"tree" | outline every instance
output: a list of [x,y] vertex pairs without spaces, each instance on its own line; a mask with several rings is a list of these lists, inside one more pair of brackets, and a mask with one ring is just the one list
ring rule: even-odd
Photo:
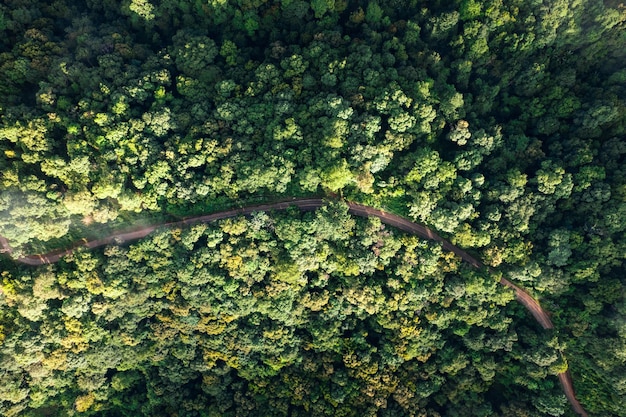
[[328,188],[330,191],[335,192],[341,190],[353,181],[353,176],[349,168],[346,160],[342,159],[338,164],[329,166],[321,173],[320,177],[321,181],[320,182],[322,186]]
[[173,54],[177,69],[187,76],[195,77],[202,81],[208,81],[210,65],[218,54],[218,49],[214,41],[209,37],[186,30],[179,30],[173,38]]

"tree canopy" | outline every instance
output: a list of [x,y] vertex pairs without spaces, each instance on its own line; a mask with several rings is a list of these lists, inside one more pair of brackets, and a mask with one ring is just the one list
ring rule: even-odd
[[[549,416],[572,415],[554,375],[570,367],[579,399],[590,415],[626,416],[626,312],[624,270],[626,235],[626,9],[617,1],[557,0],[546,2],[514,0],[399,1],[395,0],[68,1],[6,0],[0,8],[0,232],[15,249],[12,256],[42,253],[117,230],[286,197],[317,195],[337,196],[392,211],[426,224],[497,271],[496,275],[464,266],[440,247],[371,220],[353,218],[339,202],[312,213],[262,213],[194,227],[166,229],[134,243],[119,242],[92,251],[80,250],[54,265],[31,268],[0,258],[0,415],[214,415]],[[512,293],[496,284],[499,273],[530,290],[553,314],[555,330],[543,331],[512,298]]]

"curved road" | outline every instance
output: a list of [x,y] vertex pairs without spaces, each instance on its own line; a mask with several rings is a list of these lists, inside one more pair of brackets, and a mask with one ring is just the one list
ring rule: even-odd
[[[326,204],[325,200],[319,199],[296,199],[288,201],[246,207],[200,216],[192,217],[181,221],[164,223],[146,226],[139,229],[117,233],[101,239],[78,242],[69,249],[52,251],[45,254],[22,256],[15,261],[32,266],[54,263],[80,247],[93,248],[110,244],[118,244],[139,239],[145,237],[158,228],[165,227],[177,227],[209,222],[227,218],[259,212],[275,210],[284,210],[291,206],[295,206],[305,211],[312,211]],[[347,202],[351,214],[362,217],[377,217],[384,223],[393,227],[429,240],[433,240],[441,243],[443,248],[457,255],[464,261],[476,268],[483,268],[484,264],[463,250],[449,242],[427,227],[397,215],[370,207],[351,202]],[[534,298],[523,289],[504,278],[500,278],[500,284],[513,289],[517,299],[533,316],[544,329],[550,329],[554,327],[547,313]],[[566,371],[558,374],[564,393],[576,413],[583,417],[589,416],[576,398],[570,373]],[[9,253],[13,251],[7,239],[0,235],[0,252]]]

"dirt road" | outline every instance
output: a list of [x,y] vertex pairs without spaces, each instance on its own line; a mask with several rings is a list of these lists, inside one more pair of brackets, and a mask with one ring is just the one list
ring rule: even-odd
[[[92,248],[112,244],[119,244],[139,239],[145,237],[158,228],[169,227],[178,227],[214,221],[259,212],[278,210],[284,210],[291,206],[295,206],[306,211],[312,211],[326,204],[326,200],[318,199],[294,199],[289,201],[245,207],[186,219],[181,221],[157,224],[146,226],[139,229],[117,233],[101,239],[78,242],[69,249],[53,251],[45,254],[24,256],[14,260],[21,263],[34,266],[54,263],[80,247]],[[377,217],[384,223],[409,233],[417,235],[425,239],[441,242],[443,248],[457,255],[464,261],[476,268],[483,268],[484,264],[460,248],[449,242],[427,227],[397,215],[370,207],[351,202],[347,202],[351,214],[362,217]],[[516,298],[533,316],[544,329],[550,329],[554,328],[548,314],[533,297],[523,289],[504,278],[500,278],[500,284],[510,288],[515,292]],[[563,391],[575,412],[584,417],[589,416],[576,398],[570,373],[566,371],[558,375]],[[11,254],[13,250],[6,238],[0,236],[0,252]]]

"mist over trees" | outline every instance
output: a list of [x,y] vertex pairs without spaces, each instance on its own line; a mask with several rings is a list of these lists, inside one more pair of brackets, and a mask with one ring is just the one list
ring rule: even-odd
[[0,257],[0,409],[3,415],[212,415],[550,416],[573,415],[554,376],[570,366],[578,397],[591,416],[626,416],[626,309],[623,272],[626,253],[626,50],[624,6],[612,1],[560,0],[545,2],[515,0],[459,1],[238,0],[234,1],[129,0],[125,2],[9,0],[0,5],[0,232],[20,254],[41,253],[122,228],[296,196],[337,196],[393,211],[429,226],[531,292],[551,311],[556,330],[544,332],[488,271],[474,271],[435,244],[381,225],[379,221],[353,218],[339,202],[313,213],[262,213],[184,229],[165,229],[141,241],[76,253],[54,265],[32,268],[18,265],[7,256]]

